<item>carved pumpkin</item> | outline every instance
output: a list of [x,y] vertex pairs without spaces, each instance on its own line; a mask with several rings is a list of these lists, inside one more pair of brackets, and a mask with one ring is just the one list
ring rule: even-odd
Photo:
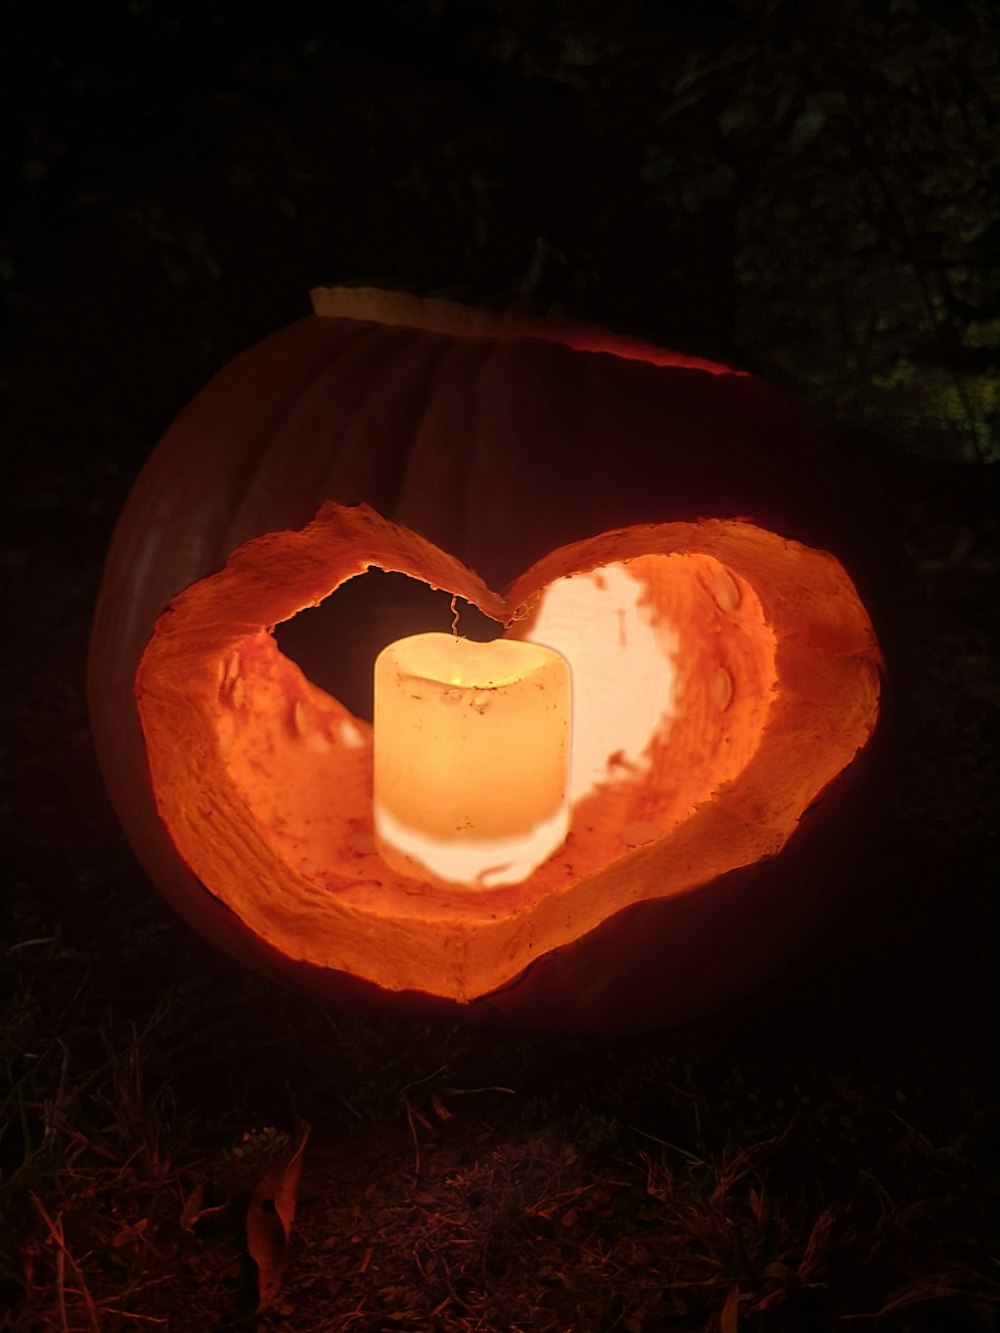
[[[89,684],[96,743],[112,797],[145,868],[169,899],[208,938],[256,967],[334,1000],[554,1027],[621,1029],[677,1020],[715,1008],[771,972],[803,939],[831,893],[824,867],[846,831],[847,806],[878,711],[880,657],[868,613],[839,560],[796,539],[836,539],[834,479],[784,402],[755,378],[589,330],[538,323],[380,293],[331,290],[316,294],[317,314],[273,336],[222,371],[182,414],[144,469],[115,534],[96,616]],[[567,843],[521,883],[483,889],[420,880],[390,867],[371,841],[371,728],[283,653],[272,630],[371,568],[395,571],[465,599],[514,636],[530,638],[555,588],[587,586],[597,598],[618,570],[675,675],[671,724],[652,731],[641,755],[623,759],[611,726],[596,780],[576,804]],[[620,612],[588,602],[566,655],[586,677],[587,640]],[[619,701],[640,693],[627,643],[611,667]],[[324,645],[330,658],[358,657],[350,613]],[[615,711],[599,703],[587,729]]]

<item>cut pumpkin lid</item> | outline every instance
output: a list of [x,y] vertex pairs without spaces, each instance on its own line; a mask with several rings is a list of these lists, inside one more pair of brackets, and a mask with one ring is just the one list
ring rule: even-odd
[[335,285],[318,287],[310,292],[314,313],[323,318],[343,318],[460,337],[489,338],[531,338],[558,343],[575,350],[601,353],[658,366],[671,366],[704,371],[712,374],[742,376],[748,373],[705,359],[668,350],[638,338],[614,334],[600,327],[549,316],[543,318],[512,312],[467,306],[441,297],[423,296],[365,286],[352,287]]

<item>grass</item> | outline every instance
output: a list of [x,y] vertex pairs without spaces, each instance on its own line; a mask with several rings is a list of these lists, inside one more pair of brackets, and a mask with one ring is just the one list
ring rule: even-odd
[[[936,1084],[905,1088],[797,1060],[743,1060],[686,1054],[662,1035],[620,1039],[479,1033],[333,1015],[221,964],[157,1002],[141,1024],[104,1009],[87,1030],[77,1007],[70,1046],[63,1011],[48,1033],[30,981],[42,955],[58,963],[57,941],[37,942],[6,956],[22,988],[8,1032],[0,1282],[11,1311],[0,1326],[11,1331],[234,1328],[316,1330],[582,1330],[988,1329],[1000,1295],[986,1239],[986,1212],[996,1187],[982,1166],[989,1117],[981,1092]],[[257,1273],[247,1254],[247,1225],[255,1191],[268,1170],[279,1177],[301,1120],[311,1122],[287,1259],[264,1246],[264,1263],[280,1269],[273,1301],[258,1312]]]

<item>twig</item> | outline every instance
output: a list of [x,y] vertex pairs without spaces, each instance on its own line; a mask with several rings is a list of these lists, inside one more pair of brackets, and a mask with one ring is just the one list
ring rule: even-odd
[[413,1109],[408,1095],[404,1092],[402,1099],[414,1145],[414,1176],[419,1178],[421,1163],[421,1157],[419,1140],[414,1122]]
[[58,1248],[59,1258],[57,1266],[60,1310],[64,1333],[69,1333],[69,1323],[65,1300],[64,1263],[68,1262],[79,1284],[79,1294],[86,1310],[92,1333],[101,1333],[99,1316],[80,1267],[66,1245],[63,1233],[61,1218],[52,1219],[39,1198],[31,1192],[30,1199],[47,1227],[50,1237]]

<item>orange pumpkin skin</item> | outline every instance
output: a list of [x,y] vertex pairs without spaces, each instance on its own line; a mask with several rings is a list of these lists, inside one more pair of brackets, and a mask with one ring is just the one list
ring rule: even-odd
[[[143,865],[171,903],[211,942],[272,976],[335,1002],[499,1023],[620,1030],[673,1022],[717,1008],[773,971],[808,935],[830,900],[830,852],[846,842],[865,764],[858,759],[832,783],[778,856],[737,867],[677,894],[635,902],[540,957],[489,993],[457,999],[428,989],[391,989],[366,977],[295,957],[262,937],[201,883],[180,855],[157,807],[135,701],[135,673],[159,615],[180,589],[219,570],[232,550],[250,538],[305,526],[323,500],[371,504],[470,565],[493,587],[502,587],[553,548],[622,524],[747,514],[761,527],[836,548],[843,507],[815,443],[778,396],[758,380],[613,339],[371,293],[350,293],[325,316],[300,321],[244,354],[216,377],[176,421],[141,475],[115,534],[96,615],[88,678],[95,741],[112,798]],[[855,655],[875,673],[879,656],[869,624]]]

